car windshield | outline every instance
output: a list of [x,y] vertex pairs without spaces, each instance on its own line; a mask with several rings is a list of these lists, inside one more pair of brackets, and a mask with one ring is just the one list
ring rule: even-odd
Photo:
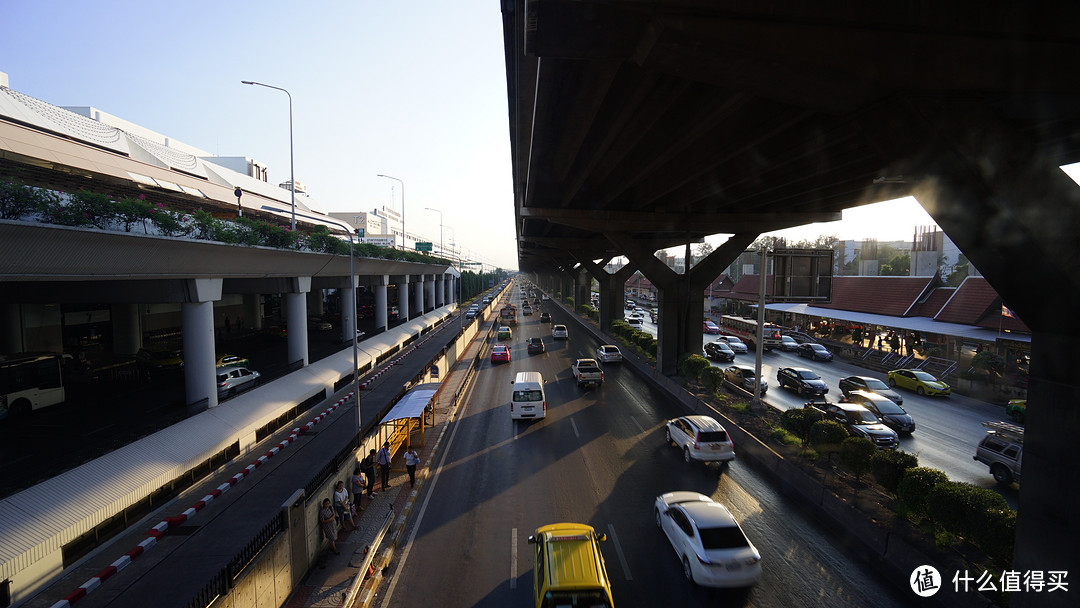
[[512,400],[516,402],[531,401],[542,401],[542,392],[539,390],[519,390],[513,392]]
[[732,549],[749,547],[749,542],[739,528],[734,526],[726,526],[728,527],[704,528],[699,530],[703,548],[707,550],[718,549]]
[[880,380],[871,378],[863,379],[867,388],[877,390],[890,390],[887,384]]
[[809,370],[804,370],[799,372],[798,371],[798,375],[801,379],[812,380],[817,380],[821,378],[815,373]]
[[810,346],[813,350],[818,351],[825,351],[826,349],[825,347],[819,344],[811,344]]
[[740,344],[742,343],[740,339],[736,337],[727,337],[725,338],[729,343],[736,344]]
[[493,348],[493,352],[498,353],[502,353],[506,351],[506,347],[504,346],[496,346]]
[[865,410],[860,412],[858,411],[849,413],[849,419],[854,424],[868,425],[871,424],[877,424],[879,419],[870,411]]
[[926,382],[937,382],[937,378],[928,373],[920,371],[914,371],[913,374],[917,379]]
[[906,412],[892,401],[885,399],[875,402],[875,406],[882,415],[886,415],[905,414]]

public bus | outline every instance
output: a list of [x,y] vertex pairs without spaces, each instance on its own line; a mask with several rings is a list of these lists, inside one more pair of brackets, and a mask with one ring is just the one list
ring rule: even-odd
[[[757,321],[734,315],[725,315],[720,318],[719,324],[722,332],[738,337],[752,350],[756,348],[757,334]],[[779,348],[781,344],[781,329],[776,325],[766,322],[763,329],[763,350],[768,351],[774,348]]]
[[516,324],[517,310],[515,306],[511,305],[507,305],[500,310],[500,323],[508,326]]
[[65,400],[62,371],[62,355],[55,353],[23,353],[10,355],[0,355],[0,418],[23,416],[33,410],[61,403]]

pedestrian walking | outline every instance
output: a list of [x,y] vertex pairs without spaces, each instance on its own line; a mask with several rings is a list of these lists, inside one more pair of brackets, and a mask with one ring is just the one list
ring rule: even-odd
[[382,491],[386,491],[391,487],[389,483],[389,476],[391,457],[389,446],[389,442],[384,442],[383,446],[378,452],[376,456],[376,462],[379,466],[381,478],[381,487]]
[[415,487],[415,474],[416,468],[419,462],[419,457],[416,451],[410,446],[406,451],[404,455],[404,459],[410,482],[410,487]]
[[356,528],[352,521],[351,505],[348,492],[345,488],[344,481],[339,480],[335,486],[333,502],[335,512],[343,528],[347,532],[351,531]]
[[375,482],[375,464],[376,450],[370,449],[368,455],[360,462],[360,467],[366,478],[367,494],[370,500],[374,498],[374,494],[373,494]]
[[360,512],[365,510],[363,504],[362,497],[366,490],[367,484],[359,466],[354,468],[352,479],[352,490],[354,504]]
[[336,546],[336,541],[338,533],[337,517],[331,505],[331,500],[327,498],[323,500],[319,515],[320,527],[323,537],[330,541],[330,547],[334,554],[340,554]]

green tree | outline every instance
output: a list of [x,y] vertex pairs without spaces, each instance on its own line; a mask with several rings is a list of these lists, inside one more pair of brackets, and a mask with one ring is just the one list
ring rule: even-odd
[[809,436],[810,444],[820,453],[828,455],[831,462],[831,455],[841,450],[841,443],[849,436],[847,430],[838,422],[831,420],[820,420],[811,425]]
[[42,211],[50,203],[59,204],[57,197],[53,192],[28,186],[18,180],[6,179],[0,183],[0,219],[16,220],[30,213]]
[[881,265],[879,271],[879,276],[908,276],[910,273],[910,254],[906,253],[902,253],[893,256],[888,262]]
[[872,441],[864,437],[847,437],[841,442],[840,449],[841,462],[851,470],[857,481],[869,469],[871,457],[877,452],[877,448]]
[[957,287],[969,276],[970,266],[968,259],[962,254],[960,254],[958,262],[952,267],[952,271],[947,275],[946,282],[948,286]]

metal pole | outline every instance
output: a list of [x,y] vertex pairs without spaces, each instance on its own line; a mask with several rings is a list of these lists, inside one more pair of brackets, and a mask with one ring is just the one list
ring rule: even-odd
[[396,181],[401,185],[402,193],[402,200],[401,219],[403,239],[403,249],[407,249],[407,234],[405,224],[405,187],[403,182],[401,179],[387,175],[382,174],[378,174],[378,177],[388,178]]
[[294,158],[293,123],[293,113],[291,92],[283,88],[254,81],[242,81],[242,84],[255,85],[282,91],[287,94],[289,101],[289,125],[290,147],[290,188],[291,210],[291,230],[296,231],[295,181]]
[[443,235],[443,215],[442,211],[437,209],[431,208],[424,208],[427,210],[438,212],[440,215],[440,254],[445,256],[444,242]]
[[[758,379],[759,383],[766,383],[762,377],[763,335],[766,285],[767,269],[767,250],[764,243],[761,248],[761,264],[757,321],[755,374]],[[755,407],[761,405],[761,389],[760,384],[753,399],[753,403]]]

